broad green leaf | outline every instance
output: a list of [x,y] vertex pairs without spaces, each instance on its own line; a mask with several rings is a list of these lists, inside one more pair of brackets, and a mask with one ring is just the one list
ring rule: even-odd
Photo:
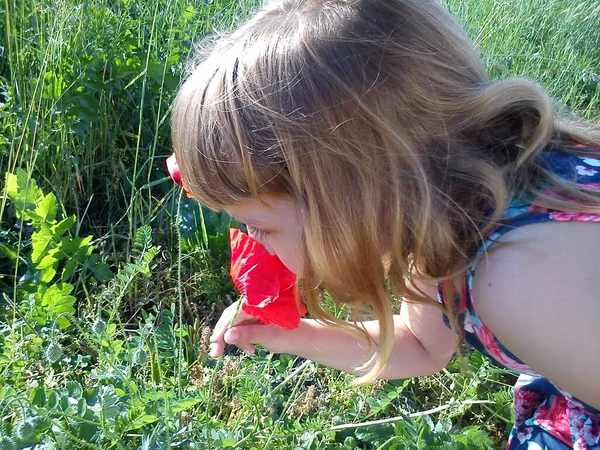
[[6,193],[14,204],[16,211],[18,217],[27,217],[27,213],[34,210],[43,197],[43,193],[34,180],[30,178],[29,174],[24,169],[17,169],[17,175],[6,173],[5,186]]
[[49,268],[43,270],[39,272],[38,278],[38,282],[42,283],[43,284],[49,284],[54,278],[56,274],[56,268],[54,267],[47,267]]
[[83,393],[83,389],[80,383],[76,381],[67,381],[66,386],[69,396],[75,398],[75,399],[79,399],[82,397]]
[[56,409],[60,403],[60,397],[58,393],[54,390],[52,390],[47,397],[47,401],[46,405],[47,409]]
[[363,440],[367,442],[374,443],[381,443],[388,439],[394,435],[394,429],[392,424],[388,423],[386,424],[372,425],[364,427],[357,429],[355,434],[358,439]]
[[75,238],[65,237],[61,240],[58,246],[61,251],[63,252],[65,257],[69,257],[74,254],[79,250],[84,248],[86,249],[92,250],[92,246],[89,245],[93,237],[91,235],[86,237],[79,237]]
[[96,280],[101,282],[106,281],[110,279],[112,275],[110,268],[107,264],[101,263],[99,263],[93,266],[94,277],[97,279]]
[[31,404],[39,407],[43,407],[45,405],[46,401],[46,395],[45,391],[43,387],[34,387],[32,391],[29,396],[29,400]]
[[[69,295],[73,289],[73,286],[65,283],[59,283],[48,288],[44,294],[42,300],[41,305],[46,315],[48,320],[54,320],[60,315],[74,315],[76,298],[73,296]],[[66,328],[69,324],[66,318],[60,318],[58,322],[61,328]]]
[[5,175],[5,191],[9,198],[14,201],[14,199],[18,197],[18,192],[17,175],[7,172]]
[[32,254],[31,258],[33,263],[38,263],[45,255],[48,250],[52,246],[53,242],[53,232],[48,226],[44,224],[40,224],[40,228],[32,234]]
[[35,207],[35,212],[40,219],[44,222],[49,223],[54,223],[56,218],[57,210],[57,200],[53,193],[49,193],[38,203],[36,209]]
[[42,258],[36,266],[36,269],[41,270],[43,270],[52,267],[56,268],[57,262],[58,264],[58,260],[55,256],[56,252],[56,249],[52,249],[51,251]]
[[69,216],[50,228],[54,236],[58,237],[63,235],[64,233],[75,225],[76,221],[76,216]]
[[71,277],[76,269],[77,269],[78,263],[79,261],[75,258],[71,258],[66,263],[62,273],[61,278],[63,282],[67,282]]

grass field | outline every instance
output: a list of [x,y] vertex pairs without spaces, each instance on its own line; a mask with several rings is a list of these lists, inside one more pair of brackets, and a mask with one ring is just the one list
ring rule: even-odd
[[[288,355],[273,355],[261,350],[254,358],[231,352],[215,361],[207,357],[207,340],[212,322],[235,295],[228,277],[227,230],[229,219],[200,208],[174,188],[167,176],[164,161],[170,152],[169,107],[191,53],[208,35],[228,30],[248,15],[257,3],[249,1],[152,0],[136,3],[129,0],[4,0],[0,5],[0,169],[5,180],[0,209],[0,449],[289,449],[502,449],[512,420],[511,399],[514,374],[494,367],[477,352],[430,377],[389,382],[354,389],[349,376]],[[600,5],[596,0],[448,0],[444,3],[463,22],[493,77],[526,76],[540,82],[557,100],[557,110],[598,122],[600,115]]]

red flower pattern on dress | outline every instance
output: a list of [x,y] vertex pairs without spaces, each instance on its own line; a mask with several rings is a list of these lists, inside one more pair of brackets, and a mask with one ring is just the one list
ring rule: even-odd
[[600,222],[600,214],[577,212],[570,212],[554,211],[549,213],[550,219],[560,222],[574,221],[581,222]]
[[518,426],[531,416],[540,402],[540,393],[519,389],[515,389],[513,406],[515,415],[515,426]]
[[500,349],[494,336],[486,326],[481,327],[473,323],[472,326],[477,337],[488,352],[496,361],[506,367],[525,373],[533,373],[530,368],[526,365],[514,360],[507,355]]
[[569,418],[571,426],[571,433],[573,437],[573,450],[588,450],[589,446],[592,446],[598,444],[600,440],[600,419],[594,417],[573,402],[567,400],[566,413]]
[[571,425],[566,411],[567,399],[563,397],[553,396],[542,403],[535,412],[534,417],[537,423],[544,429],[548,431],[553,435],[568,445],[572,445],[571,432]]

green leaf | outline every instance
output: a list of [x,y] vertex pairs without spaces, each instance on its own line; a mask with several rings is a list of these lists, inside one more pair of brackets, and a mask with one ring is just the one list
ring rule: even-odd
[[82,398],[83,393],[83,389],[80,383],[74,380],[66,382],[66,387],[68,391],[69,396],[74,398],[78,400],[78,399]]
[[68,237],[64,237],[59,244],[58,247],[63,253],[65,257],[69,257],[77,252],[81,249],[86,249],[92,250],[92,246],[89,245],[92,239],[92,236],[72,238]]
[[117,278],[121,280],[122,282],[126,284],[129,283],[130,279],[126,275],[122,273],[118,273],[117,276]]
[[16,248],[17,247],[8,246],[1,243],[0,244],[0,253],[3,254],[9,258],[12,264],[14,264],[17,262],[19,253]]
[[37,278],[38,282],[44,284],[49,284],[54,278],[56,274],[56,268],[54,267],[49,267],[39,272],[39,274]]
[[37,231],[32,234],[32,254],[31,258],[33,263],[38,263],[44,257],[48,250],[53,244],[53,231],[47,225],[42,223]]
[[48,223],[54,223],[56,218],[57,210],[57,200],[53,193],[49,193],[38,203],[36,209],[35,207],[35,212],[41,221]]
[[54,236],[58,237],[62,236],[65,232],[74,226],[76,222],[76,216],[71,216],[64,219],[57,224],[51,227],[51,230]]
[[387,423],[385,424],[371,425],[357,429],[355,434],[358,439],[371,443],[381,443],[388,439],[394,435],[394,429],[392,424]]
[[59,329],[63,330],[67,328],[71,325],[71,323],[66,317],[62,316],[56,319],[56,323],[59,328]]
[[147,414],[137,418],[127,426],[127,431],[129,431],[142,428],[146,425],[151,424],[159,420],[159,417],[155,415],[149,414]]
[[58,259],[54,256],[56,253],[56,249],[53,249],[47,253],[36,266],[36,269],[41,270],[43,270],[52,267],[56,268],[56,266],[58,263]]
[[119,401],[119,397],[115,394],[113,386],[102,386],[98,394],[98,404],[91,408],[96,409],[100,408],[104,420],[109,420],[114,418],[119,415],[121,409],[121,405]]
[[24,169],[18,169],[16,175],[7,173],[5,181],[5,190],[8,196],[14,204],[16,209],[17,217],[24,217],[31,220],[30,214],[36,207],[43,197],[43,193],[34,180],[30,178],[29,174]]
[[34,387],[32,391],[29,396],[30,403],[35,406],[41,407],[45,406],[46,400],[46,395],[45,391],[43,387]]
[[83,398],[79,398],[77,402],[77,414],[79,417],[83,417],[86,415],[87,411],[87,403],[85,399]]
[[71,258],[66,263],[61,276],[61,281],[66,282],[70,279],[77,267],[79,261],[75,258]]
[[9,198],[14,201],[14,199],[18,196],[18,192],[17,175],[7,172],[5,175],[5,191]]
[[112,273],[109,266],[103,263],[99,263],[93,266],[94,277],[97,279],[96,280],[101,282],[109,280],[112,276]]
[[[44,312],[48,320],[54,320],[61,315],[72,316],[75,312],[75,307],[76,297],[69,295],[73,289],[72,285],[64,283],[58,283],[58,284],[50,286],[43,295],[41,305]],[[67,317],[62,317],[56,321],[62,330],[70,325],[70,324],[66,318]]]
[[192,398],[188,399],[185,399],[177,401],[176,403],[171,406],[172,412],[176,414],[180,412],[182,412],[196,405],[204,400],[203,398]]
[[144,225],[137,230],[134,242],[134,251],[136,251],[140,254],[142,254],[151,246],[152,238],[152,228],[148,225]]

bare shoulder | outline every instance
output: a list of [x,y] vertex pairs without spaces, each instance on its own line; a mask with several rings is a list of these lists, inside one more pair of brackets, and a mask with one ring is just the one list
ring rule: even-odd
[[600,409],[600,391],[596,388],[600,371],[600,353],[597,346],[600,341],[600,224],[576,222],[548,222],[520,227],[504,235],[500,241],[510,244],[491,252],[488,258],[478,264],[474,281],[473,294],[475,309],[485,324],[510,351],[535,370],[585,402]]

